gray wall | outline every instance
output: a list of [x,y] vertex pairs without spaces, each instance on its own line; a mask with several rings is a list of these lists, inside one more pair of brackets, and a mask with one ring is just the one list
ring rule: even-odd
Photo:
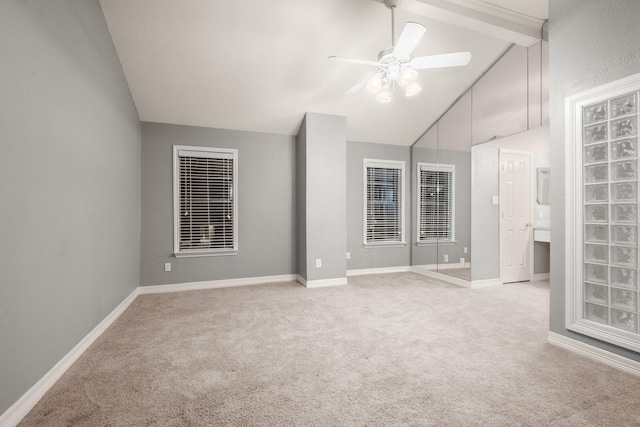
[[307,142],[306,131],[306,115],[301,125],[296,144],[297,149],[296,160],[296,192],[297,198],[296,202],[297,206],[296,214],[297,245],[298,249],[297,258],[297,274],[304,278],[307,278],[307,247],[306,228],[307,224],[306,219],[307,212],[306,205],[306,158],[307,154],[306,147]]
[[[412,196],[411,188],[410,159],[410,148],[401,146],[348,141],[347,146],[347,250],[351,255],[351,259],[347,261],[347,269],[351,270],[403,266],[409,266],[411,249],[409,245],[414,228],[412,224],[411,205],[410,200]],[[405,161],[405,184],[406,188],[405,211],[405,233],[407,245],[403,247],[364,247],[364,201],[363,162],[365,158],[373,159]]]
[[[289,136],[144,122],[142,126],[142,183],[141,260],[140,282],[141,286],[293,274],[296,270],[295,213],[295,137]],[[172,145],[183,145],[238,149],[238,254],[234,256],[217,256],[182,258],[176,259],[173,255]],[[172,262],[172,272],[164,272],[164,262]]]
[[0,105],[0,279],[0,415],[12,405],[139,285],[140,123],[99,4],[97,0],[43,1],[3,0],[0,4],[0,91],[2,98]]
[[563,179],[565,172],[565,134],[564,97],[640,72],[640,52],[636,41],[640,39],[640,3],[636,0],[618,0],[614,2],[597,0],[551,0],[550,5],[549,51],[550,81],[550,125],[551,167],[553,183],[551,193],[551,277],[551,296],[550,327],[552,331],[639,361],[640,355],[579,334],[571,333],[565,329],[565,184]]
[[[412,158],[413,166],[411,180],[417,180],[415,170],[417,162],[425,162],[455,165],[455,243],[446,243],[430,244],[422,246],[416,246],[416,225],[411,226],[412,232],[411,241],[413,246],[412,253],[412,265],[444,265],[444,255],[448,254],[449,264],[459,264],[460,258],[465,258],[465,262],[469,261],[471,253],[471,151],[436,150],[414,147]],[[412,195],[412,210],[416,210],[415,189]],[[464,254],[464,247],[468,248],[468,253]]]
[[[306,273],[303,277],[308,281],[346,278],[346,236],[347,232],[346,185],[346,117],[314,113],[307,113],[303,125],[306,129],[304,140],[299,139],[298,144],[304,143],[305,156],[302,160],[305,173],[305,209]],[[316,268],[316,259],[322,260],[322,268]]]
[[499,150],[495,148],[483,148],[481,144],[472,147],[471,216],[471,280],[483,280],[500,278],[500,240],[499,205],[492,204],[492,196],[499,196]]

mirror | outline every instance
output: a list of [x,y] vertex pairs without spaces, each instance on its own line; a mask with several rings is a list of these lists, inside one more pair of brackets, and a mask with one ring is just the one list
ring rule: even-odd
[[549,205],[549,196],[550,174],[550,169],[545,167],[536,169],[537,191],[537,203],[541,205]]
[[471,93],[467,92],[413,145],[411,154],[413,191],[412,203],[414,215],[412,245],[412,265],[424,271],[429,275],[446,275],[448,280],[466,286],[470,283],[471,277],[470,259],[471,253]]

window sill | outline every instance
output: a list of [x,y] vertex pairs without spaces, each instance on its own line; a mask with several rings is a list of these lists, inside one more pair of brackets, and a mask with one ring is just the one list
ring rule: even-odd
[[186,258],[199,257],[222,256],[232,256],[237,255],[238,251],[237,250],[221,251],[207,251],[203,250],[203,251],[176,252],[172,253],[175,258]]
[[365,249],[382,248],[403,247],[407,246],[406,242],[390,242],[386,243],[364,243],[363,246]]
[[455,240],[433,240],[435,241],[423,242],[418,242],[417,241],[416,246],[432,246],[437,244],[438,245],[453,245],[457,243],[457,241]]

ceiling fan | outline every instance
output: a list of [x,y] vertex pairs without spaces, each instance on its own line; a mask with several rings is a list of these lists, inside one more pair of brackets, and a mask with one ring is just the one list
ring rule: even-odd
[[367,65],[378,68],[377,72],[370,78],[351,88],[347,93],[351,93],[356,91],[366,84],[367,89],[377,94],[376,99],[381,102],[391,102],[391,93],[396,83],[404,90],[406,96],[412,96],[421,91],[420,85],[416,82],[417,74],[416,70],[467,65],[472,57],[469,51],[411,58],[410,55],[427,30],[423,25],[413,22],[407,22],[397,42],[394,37],[394,10],[401,0],[384,0],[384,5],[391,10],[392,20],[391,24],[392,42],[392,47],[380,51],[378,55],[378,61],[373,61],[332,56],[328,59],[343,62]]

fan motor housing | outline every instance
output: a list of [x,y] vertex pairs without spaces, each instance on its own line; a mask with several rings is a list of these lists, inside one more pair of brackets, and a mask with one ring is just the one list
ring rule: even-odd
[[409,57],[405,58],[395,57],[393,53],[394,48],[392,47],[383,50],[378,53],[378,61],[382,64],[388,64],[393,62],[397,62],[401,64],[407,63],[409,61]]

